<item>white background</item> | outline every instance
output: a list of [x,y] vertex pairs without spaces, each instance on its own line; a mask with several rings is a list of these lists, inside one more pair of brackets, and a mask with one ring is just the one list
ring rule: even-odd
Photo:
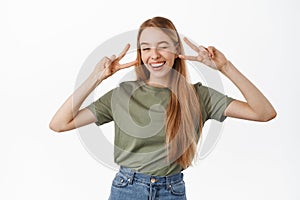
[[[1,158],[0,171],[0,199],[11,200],[27,199],[34,200],[42,199],[47,200],[85,199],[92,200],[108,198],[110,187],[115,171],[102,165],[91,156],[82,145],[76,130],[65,133],[56,133],[47,128],[51,118],[57,109],[74,90],[76,78],[83,63],[93,50],[103,42],[120,33],[135,29],[145,20],[158,15],[166,17],[173,21],[179,32],[188,36],[204,46],[213,45],[220,49],[270,100],[278,112],[277,118],[267,123],[251,122],[228,118],[224,123],[222,136],[213,152],[207,157],[185,171],[187,194],[189,200],[203,199],[208,200],[231,199],[280,200],[284,199],[293,200],[300,199],[299,184],[300,177],[299,168],[300,138],[298,129],[299,105],[298,97],[299,87],[299,23],[299,2],[295,0],[254,0],[244,1],[236,0],[226,1],[220,0],[198,1],[164,1],[160,0],[142,1],[70,1],[6,0],[0,2],[0,21],[1,26],[0,49],[1,57],[0,61],[1,127],[0,154]],[[231,82],[222,77],[226,94],[236,98],[242,99],[241,95]]]

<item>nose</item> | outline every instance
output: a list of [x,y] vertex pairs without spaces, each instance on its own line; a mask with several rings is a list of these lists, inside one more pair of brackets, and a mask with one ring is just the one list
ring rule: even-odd
[[157,48],[153,47],[152,49],[151,47],[151,58],[154,59],[154,60],[159,58],[160,56],[159,52]]

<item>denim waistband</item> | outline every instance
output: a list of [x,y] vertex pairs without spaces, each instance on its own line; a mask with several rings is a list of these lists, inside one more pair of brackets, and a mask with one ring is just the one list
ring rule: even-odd
[[127,177],[129,182],[132,184],[132,181],[136,180],[137,181],[147,184],[166,185],[170,185],[183,181],[183,173],[181,172],[173,175],[167,176],[155,176],[137,172],[129,168],[128,168],[121,166],[119,172],[126,176]]

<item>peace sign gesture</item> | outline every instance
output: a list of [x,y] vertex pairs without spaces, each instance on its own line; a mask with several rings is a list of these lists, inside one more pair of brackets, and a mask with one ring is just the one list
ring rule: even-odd
[[136,60],[128,63],[122,64],[119,63],[121,59],[125,56],[131,45],[127,44],[124,49],[119,55],[117,58],[114,54],[110,58],[106,57],[103,58],[97,63],[93,73],[99,78],[97,78],[100,82],[103,80],[114,74],[116,72],[120,70],[121,69],[127,68],[133,66],[139,62]]
[[199,54],[195,56],[181,55],[179,55],[179,58],[194,61],[198,61],[212,68],[220,71],[225,67],[228,62],[228,61],[222,52],[221,52],[214,47],[212,46],[210,46],[206,48],[200,45],[201,46],[197,46],[190,41],[185,37],[183,39],[187,44],[189,46],[195,51]]

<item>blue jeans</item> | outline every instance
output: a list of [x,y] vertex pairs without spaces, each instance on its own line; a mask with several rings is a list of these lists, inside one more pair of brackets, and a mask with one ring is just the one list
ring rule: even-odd
[[174,175],[168,176],[153,176],[136,172],[128,168],[120,167],[120,169],[117,173],[112,183],[111,192],[109,200],[186,200],[185,185],[183,178],[183,173],[179,173]]

